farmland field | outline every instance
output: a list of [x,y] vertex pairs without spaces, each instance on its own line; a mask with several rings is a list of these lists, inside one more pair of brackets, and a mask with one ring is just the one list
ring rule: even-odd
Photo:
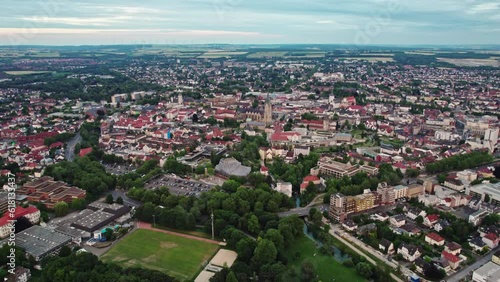
[[392,62],[395,60],[391,57],[342,57],[339,59],[357,60],[363,60],[371,62]]
[[212,244],[150,230],[138,229],[119,242],[111,249],[106,254],[101,257],[103,261],[116,263],[126,267],[143,267],[161,271],[170,275],[181,281],[191,281],[204,264],[206,264],[218,249],[217,245]]
[[22,75],[27,75],[38,74],[49,73],[52,71],[5,71],[6,74],[11,75],[17,76]]
[[253,53],[248,55],[247,58],[257,58],[274,57],[282,57],[289,52],[283,51],[270,51],[268,52],[259,52]]
[[437,58],[438,61],[443,62],[449,63],[457,66],[472,67],[485,66],[500,67],[500,60],[496,59],[494,57],[487,59],[463,59],[441,58]]
[[222,51],[224,52],[207,52],[197,57],[200,58],[221,58],[234,56],[243,55],[247,54],[247,52],[236,52],[226,51],[228,52]]

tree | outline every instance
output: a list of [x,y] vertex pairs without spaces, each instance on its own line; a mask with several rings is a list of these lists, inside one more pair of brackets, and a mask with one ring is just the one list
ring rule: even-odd
[[77,198],[78,199],[73,199],[71,205],[71,209],[76,210],[81,210],[85,209],[86,203],[85,199],[81,199]]
[[363,262],[359,262],[356,266],[355,268],[357,273],[362,276],[366,278],[368,278],[372,277],[373,273],[372,267],[369,263]]
[[316,270],[314,264],[308,259],[304,261],[303,261],[301,265],[301,275],[302,281],[317,281],[315,271],[316,273]]
[[58,217],[64,216],[68,214],[69,209],[69,205],[65,202],[59,202],[55,204],[54,209],[55,215]]
[[320,211],[315,208],[311,208],[309,211],[309,220],[310,220],[316,224],[320,224],[322,219],[322,215]]
[[264,238],[269,240],[274,243],[275,247],[278,249],[280,249],[284,247],[284,239],[280,232],[276,229],[275,229],[272,228],[267,230],[264,236]]
[[61,248],[59,252],[59,256],[62,257],[67,257],[71,255],[71,250],[68,246],[65,246],[61,247]]
[[114,200],[112,194],[108,194],[106,197],[105,201],[107,202],[105,203],[112,204],[114,203]]
[[422,224],[424,220],[422,216],[418,216],[415,220],[416,223],[420,225]]
[[116,202],[118,204],[119,204],[123,205],[124,201],[123,203],[123,199],[121,196],[117,197]]
[[258,242],[254,252],[254,255],[252,259],[253,264],[258,268],[266,264],[273,263],[276,259],[277,255],[277,251],[275,246],[270,240],[266,239],[260,239]]
[[249,219],[248,222],[248,231],[252,233],[256,234],[260,231],[260,227],[257,216],[252,214]]
[[236,276],[232,270],[231,273],[230,271],[226,278],[226,282],[238,282],[238,280]]

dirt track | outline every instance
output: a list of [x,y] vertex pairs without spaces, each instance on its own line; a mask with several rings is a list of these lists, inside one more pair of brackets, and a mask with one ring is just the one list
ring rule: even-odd
[[221,242],[214,240],[209,239],[181,233],[166,230],[155,228],[152,227],[150,223],[149,223],[138,221],[137,224],[137,228],[151,230],[164,233],[182,237],[214,244],[219,245]]

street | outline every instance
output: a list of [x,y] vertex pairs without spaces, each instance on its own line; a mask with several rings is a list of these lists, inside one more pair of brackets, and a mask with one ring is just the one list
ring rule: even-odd
[[125,206],[133,207],[137,207],[142,205],[142,203],[136,200],[129,198],[124,191],[120,190],[114,190],[112,191],[111,192],[111,196],[112,194],[114,200],[116,201],[117,198],[120,197],[123,199],[123,202]]
[[73,161],[73,160],[75,156],[74,152],[76,144],[80,143],[82,140],[80,133],[81,132],[77,132],[77,134],[70,140],[66,143],[65,157],[67,161]]

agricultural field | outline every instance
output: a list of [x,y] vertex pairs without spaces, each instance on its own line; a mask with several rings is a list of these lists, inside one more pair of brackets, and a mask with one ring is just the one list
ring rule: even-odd
[[307,51],[303,52],[291,52],[287,54],[286,58],[321,58],[325,57],[326,52],[318,51]]
[[233,51],[235,52],[227,51],[223,51],[219,52],[207,52],[197,57],[200,58],[225,58],[234,56],[238,56],[247,54],[249,52],[239,52]]
[[370,62],[392,62],[395,60],[391,57],[343,57],[340,59],[355,60],[362,60]]
[[211,258],[215,254],[219,247],[213,244],[172,235],[150,230],[138,229],[119,242],[100,259],[106,262],[112,262],[127,267],[141,267],[158,270],[168,274],[181,281],[192,281],[194,277],[199,271]]
[[500,60],[496,57],[492,57],[488,59],[464,59],[442,58],[437,58],[438,61],[443,62],[444,62],[458,66],[465,67],[479,67],[483,66],[500,67]]
[[276,57],[282,57],[284,56],[289,52],[285,51],[269,51],[267,52],[260,52],[252,53],[247,56],[247,58],[259,58]]
[[[295,268],[299,274],[302,262],[309,259],[315,267],[320,281],[339,281],[360,282],[364,282],[367,280],[357,274],[354,268],[349,268],[344,266],[332,256],[322,254],[316,246],[314,242],[305,236],[303,236],[296,239],[292,248],[286,250],[285,254],[288,259],[289,265]],[[299,258],[294,257],[296,253],[300,254]]]
[[11,75],[17,76],[26,75],[41,74],[45,73],[49,73],[52,71],[5,71],[6,74]]

